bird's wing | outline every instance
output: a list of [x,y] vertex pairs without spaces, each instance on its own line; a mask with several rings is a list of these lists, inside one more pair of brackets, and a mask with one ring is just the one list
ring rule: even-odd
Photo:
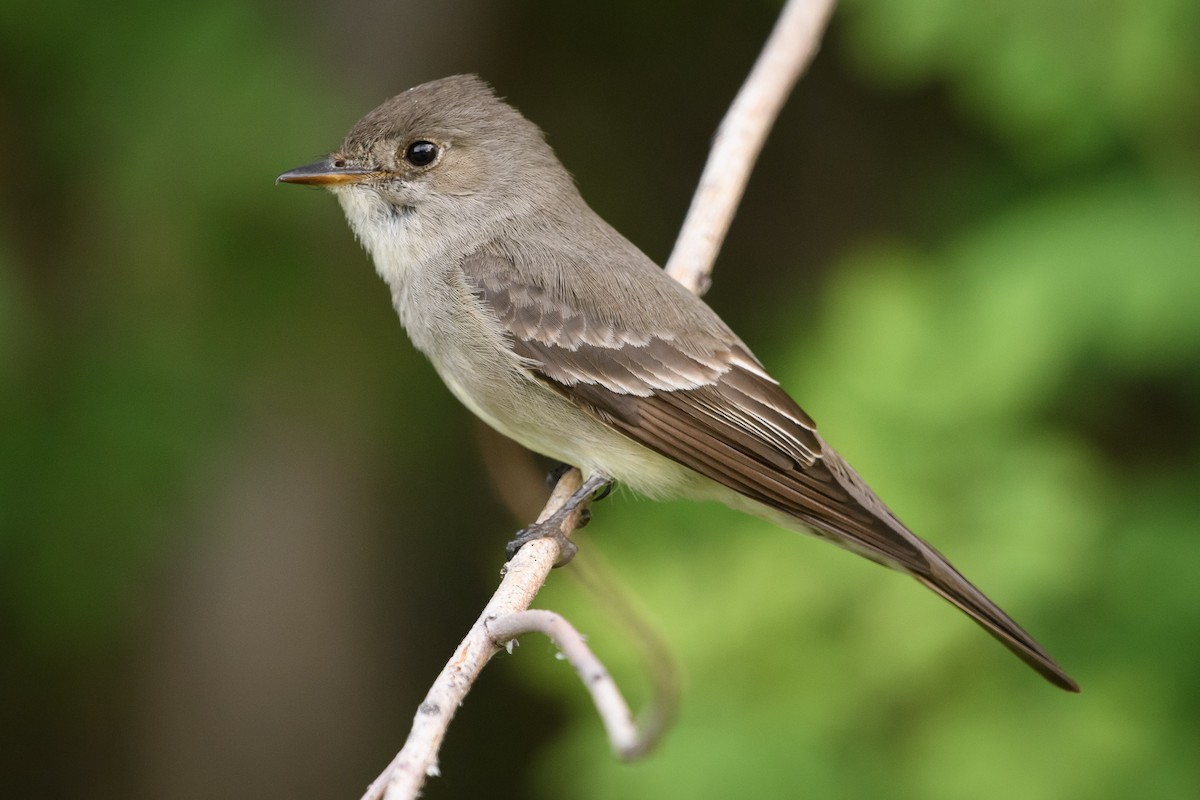
[[1037,643],[996,605],[960,575],[936,550],[910,532],[878,498],[852,468],[817,433],[814,423],[768,374],[746,347],[701,303],[683,290],[679,298],[704,324],[689,329],[685,339],[672,333],[680,323],[657,325],[640,313],[643,324],[633,330],[615,302],[598,312],[561,282],[539,285],[520,273],[508,257],[481,251],[466,257],[462,268],[477,297],[509,333],[513,351],[524,359],[536,376],[579,407],[635,441],[743,495],[797,518],[823,537],[864,556],[909,573],[962,610],[1052,683],[1075,692],[1079,688]]
[[633,440],[744,495],[793,516],[853,550],[914,573],[926,573],[930,566],[923,549],[849,466],[819,438],[812,420],[777,384],[739,340],[722,325],[708,332],[692,330],[684,342],[667,328],[630,331],[614,313],[602,320],[583,310],[564,291],[534,284],[519,275],[510,261],[495,255],[475,254],[464,260],[464,271],[481,301],[494,313],[511,337],[512,348],[548,386]]

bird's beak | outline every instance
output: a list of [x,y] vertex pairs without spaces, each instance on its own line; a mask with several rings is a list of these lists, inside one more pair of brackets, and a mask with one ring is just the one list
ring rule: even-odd
[[350,166],[331,156],[316,162],[293,169],[278,176],[275,182],[329,186],[360,182],[377,173],[375,169]]

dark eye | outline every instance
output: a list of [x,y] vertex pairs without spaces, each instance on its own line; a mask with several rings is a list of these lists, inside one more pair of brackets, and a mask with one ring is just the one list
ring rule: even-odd
[[415,166],[420,167],[426,166],[432,163],[438,157],[438,147],[434,143],[424,140],[420,140],[410,144],[406,149],[404,157],[406,161]]

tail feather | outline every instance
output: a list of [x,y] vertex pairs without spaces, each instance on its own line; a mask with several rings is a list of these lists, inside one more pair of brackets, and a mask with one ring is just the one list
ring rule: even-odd
[[960,574],[933,549],[929,547],[931,567],[930,574],[913,574],[921,583],[953,604],[969,616],[986,631],[1051,683],[1067,691],[1079,692],[1080,688],[1029,634]]
[[1030,635],[964,577],[934,548],[911,532],[870,489],[858,474],[831,448],[818,437],[822,447],[822,460],[836,480],[866,515],[842,520],[829,516],[809,522],[833,534],[837,543],[876,561],[912,575],[924,585],[956,606],[1022,660],[1054,685],[1071,692],[1079,692],[1079,687]]

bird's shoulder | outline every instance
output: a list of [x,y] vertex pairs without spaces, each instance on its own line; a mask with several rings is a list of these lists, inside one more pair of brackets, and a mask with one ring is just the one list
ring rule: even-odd
[[622,238],[587,248],[568,237],[539,237],[494,239],[468,253],[461,262],[462,272],[477,298],[499,321],[518,351],[544,364],[547,376],[565,384],[600,383],[612,389],[644,396],[655,390],[692,388],[714,382],[737,364],[759,372],[763,367],[744,344],[706,304],[663,273],[652,261]]
[[[668,276],[642,251],[593,214],[558,226],[551,220],[525,220],[520,229],[487,240],[466,254],[462,262],[463,271],[472,282],[498,302],[565,316],[577,324],[590,323],[589,338],[598,341],[618,336],[667,338],[687,330],[696,341],[715,346],[738,338],[704,302]],[[574,330],[568,330],[566,344],[571,342]],[[554,331],[550,329],[536,332],[543,336]]]

